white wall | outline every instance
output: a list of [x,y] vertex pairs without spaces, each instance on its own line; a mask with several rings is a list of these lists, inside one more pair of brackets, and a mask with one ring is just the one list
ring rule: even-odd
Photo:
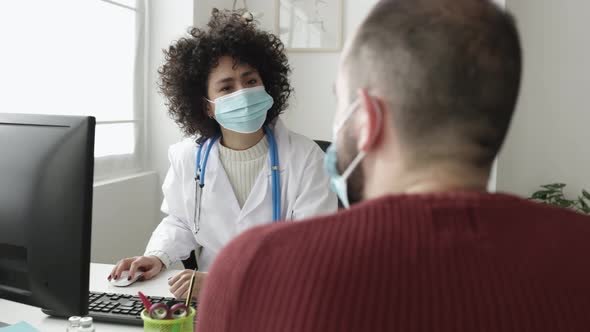
[[503,150],[500,155],[498,169],[498,190],[528,196],[541,184],[552,182],[563,182],[568,184],[570,193],[578,194],[581,187],[590,188],[590,105],[588,101],[590,90],[590,33],[590,21],[587,16],[590,11],[590,2],[586,0],[571,0],[565,1],[543,0],[536,1],[524,0],[507,0],[507,8],[516,15],[524,49],[524,78],[518,107],[514,117],[511,129]]
[[148,89],[148,110],[149,116],[148,120],[150,132],[148,142],[149,150],[149,158],[152,168],[158,174],[158,196],[159,200],[158,207],[160,206],[162,195],[160,188],[166,174],[169,165],[168,156],[168,147],[182,139],[181,133],[177,126],[168,116],[163,97],[159,93],[157,87],[157,70],[164,61],[162,50],[168,48],[172,41],[184,35],[193,22],[193,0],[176,0],[172,1],[162,0],[150,0],[149,5],[149,30]]
[[91,253],[91,261],[101,263],[114,263],[121,258],[138,255],[143,253],[149,237],[159,221],[156,207],[160,205],[156,194],[157,178],[155,172],[148,172],[117,180],[95,183],[93,195],[93,219]]

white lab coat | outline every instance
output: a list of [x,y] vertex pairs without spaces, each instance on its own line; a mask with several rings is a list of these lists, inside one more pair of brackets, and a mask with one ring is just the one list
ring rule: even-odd
[[[146,249],[145,255],[154,255],[160,258],[167,267],[172,263],[188,258],[191,251],[196,249],[199,271],[207,271],[215,257],[228,242],[245,230],[260,225],[272,223],[272,195],[270,161],[266,162],[253,187],[242,209],[240,209],[237,199],[219,158],[217,142],[211,149],[207,165],[205,184],[202,194],[200,229],[195,235],[194,211],[195,207],[195,167],[197,146],[193,137],[173,145],[169,149],[170,166],[162,188],[164,195],[162,210],[167,215],[153,233]],[[281,218],[286,221],[293,221],[333,212],[337,210],[337,197],[329,190],[329,180],[323,169],[324,153],[315,142],[301,135],[289,131],[278,118],[274,127],[274,133],[278,146],[281,192]]]

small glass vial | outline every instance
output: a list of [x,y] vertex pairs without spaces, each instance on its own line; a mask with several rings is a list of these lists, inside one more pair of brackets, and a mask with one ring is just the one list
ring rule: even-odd
[[93,319],[90,317],[85,317],[80,320],[80,326],[78,330],[80,332],[95,332],[95,328],[93,325]]
[[66,332],[78,332],[80,324],[81,317],[77,316],[73,316],[68,319],[68,326],[66,330]]

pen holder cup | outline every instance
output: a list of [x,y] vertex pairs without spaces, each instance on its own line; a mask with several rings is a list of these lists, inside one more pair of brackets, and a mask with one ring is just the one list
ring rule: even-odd
[[144,332],[194,332],[195,316],[195,308],[190,308],[189,316],[177,319],[173,319],[159,320],[150,318],[146,310],[142,311],[141,315],[144,325]]

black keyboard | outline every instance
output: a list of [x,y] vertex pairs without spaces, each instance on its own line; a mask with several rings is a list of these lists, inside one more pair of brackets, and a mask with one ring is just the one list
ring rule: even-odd
[[[141,313],[144,308],[143,304],[138,296],[113,293],[89,292],[89,311],[88,315],[96,321],[108,322],[122,324],[137,325],[142,326],[143,324],[141,317]],[[167,297],[155,297],[147,296],[152,304],[162,302],[170,306],[173,303],[182,302],[176,299]],[[192,301],[192,307],[196,309],[197,303]]]

